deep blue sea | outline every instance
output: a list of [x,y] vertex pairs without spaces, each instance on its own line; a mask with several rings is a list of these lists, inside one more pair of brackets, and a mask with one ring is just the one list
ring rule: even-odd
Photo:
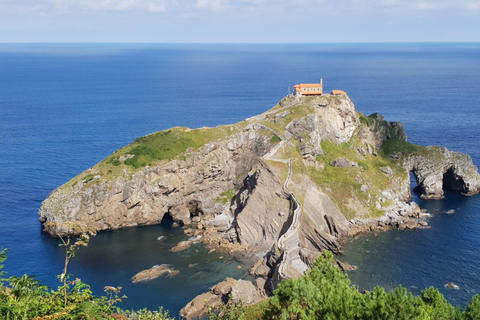
[[[288,87],[301,82],[315,82],[323,77],[325,90],[340,89],[347,91],[359,111],[368,114],[379,112],[388,120],[402,121],[411,142],[425,145],[436,144],[471,155],[476,165],[480,164],[480,44],[346,44],[290,45],[86,44],[0,44],[0,246],[11,250],[5,268],[9,275],[33,274],[49,285],[56,285],[63,266],[63,253],[57,241],[42,234],[37,213],[42,201],[51,191],[139,136],[174,126],[198,127],[234,123],[267,110],[288,93]],[[462,306],[476,293],[480,293],[480,196],[466,197],[448,194],[444,200],[418,202],[431,213],[430,229],[369,235],[347,242],[343,259],[359,266],[359,271],[350,274],[355,283],[366,290],[380,284],[390,289],[400,283],[416,293],[431,285],[438,287],[452,303]],[[219,254],[206,254],[207,249],[199,245],[186,252],[174,254],[167,250],[182,237],[181,231],[164,226],[153,226],[102,233],[92,240],[88,248],[81,249],[71,265],[70,271],[91,285],[95,293],[101,294],[105,285],[122,286],[127,297],[122,306],[126,308],[135,308],[164,306],[174,314],[189,300],[226,276],[245,277],[247,268],[236,269],[242,262],[232,257],[221,259]],[[161,278],[149,283],[132,285],[129,278],[139,271],[161,263],[172,263],[182,273],[172,278]],[[451,281],[457,283],[461,290],[447,290],[442,285]]]

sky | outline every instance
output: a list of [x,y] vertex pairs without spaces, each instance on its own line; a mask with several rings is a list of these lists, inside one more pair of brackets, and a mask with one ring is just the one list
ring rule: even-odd
[[319,43],[342,42],[480,42],[480,0],[247,0],[0,0],[0,42],[157,42],[206,43]]

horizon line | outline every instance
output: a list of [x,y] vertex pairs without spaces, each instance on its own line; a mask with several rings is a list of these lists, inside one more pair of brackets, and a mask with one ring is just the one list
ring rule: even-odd
[[158,42],[154,41],[150,42],[144,41],[34,41],[30,42],[24,41],[13,41],[8,42],[0,41],[0,44],[190,44],[188,45],[197,44],[233,45],[238,44],[263,45],[275,45],[273,44],[282,45],[298,45],[333,44],[480,44],[480,41],[374,41],[370,42],[356,41],[328,42]]

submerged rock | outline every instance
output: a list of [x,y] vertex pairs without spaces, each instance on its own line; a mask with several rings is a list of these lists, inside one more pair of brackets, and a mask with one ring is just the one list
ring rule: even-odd
[[149,269],[144,270],[138,273],[131,278],[133,284],[134,283],[150,281],[157,278],[170,272],[169,265],[165,264],[161,264],[163,265],[156,265]]
[[179,242],[176,246],[170,249],[171,252],[179,252],[187,249],[191,247],[192,241],[186,240],[188,241],[183,241]]
[[172,277],[180,273],[180,271],[170,267],[168,264],[164,264],[160,265],[156,265],[149,269],[144,270],[138,273],[131,278],[132,282],[133,283],[144,282],[153,280],[161,276],[166,275],[170,277]]
[[446,288],[458,290],[459,288],[459,286],[452,282],[450,282],[446,284],[445,285]]

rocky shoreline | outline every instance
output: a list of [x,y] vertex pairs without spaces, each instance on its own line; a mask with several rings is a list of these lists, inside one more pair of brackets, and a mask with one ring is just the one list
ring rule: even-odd
[[[140,138],[57,189],[43,202],[39,215],[45,231],[54,236],[76,235],[89,230],[101,231],[139,225],[158,224],[166,217],[185,227],[190,236],[209,245],[212,249],[259,258],[250,272],[257,280],[252,286],[264,297],[272,292],[281,280],[301,276],[324,249],[340,254],[343,240],[366,232],[423,227],[427,224],[418,205],[410,200],[410,171],[418,183],[417,190],[424,199],[442,199],[445,189],[471,196],[480,191],[480,174],[469,156],[438,147],[423,147],[407,143],[402,123],[385,121],[378,113],[367,117],[358,112],[347,95],[310,98],[286,98],[269,111],[234,125],[197,129],[177,128]],[[214,301],[225,298],[224,290],[212,291],[209,296]],[[136,166],[148,155],[158,156],[144,165]],[[186,147],[172,156],[170,151],[179,145]],[[190,240],[172,250],[181,250],[189,246]],[[170,152],[168,159],[159,151],[159,147]],[[195,312],[183,309],[185,316]],[[198,300],[191,307],[198,311]],[[230,285],[232,294],[237,287]]]

